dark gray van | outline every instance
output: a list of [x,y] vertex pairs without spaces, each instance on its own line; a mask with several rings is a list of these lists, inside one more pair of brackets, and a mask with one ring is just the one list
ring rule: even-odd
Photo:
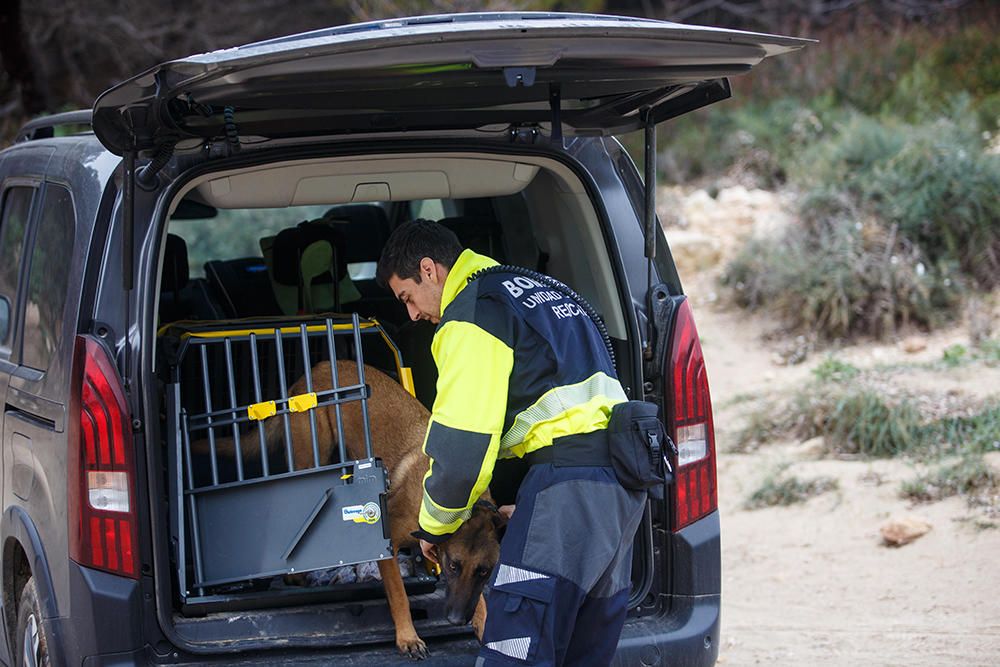
[[[90,110],[32,121],[0,156],[0,398],[2,402],[2,575],[0,663],[13,665],[240,664],[403,665],[379,582],[365,579],[345,543],[309,528],[327,510],[297,497],[307,478],[279,461],[236,462],[196,456],[191,447],[198,419],[252,443],[254,406],[277,405],[279,415],[295,409],[284,390],[313,363],[345,353],[386,371],[429,406],[435,393],[428,332],[373,282],[373,267],[392,227],[415,216],[441,220],[475,251],[558,278],[582,294],[604,320],[627,394],[658,404],[677,451],[669,456],[675,473],[662,502],[651,502],[635,542],[630,610],[615,665],[712,665],[719,643],[720,557],[714,433],[707,377],[692,313],[652,210],[653,194],[614,135],[645,131],[647,182],[652,182],[656,124],[730,96],[729,77],[747,72],[766,57],[803,47],[798,39],[629,18],[543,13],[429,16],[331,28],[167,62],[105,92]],[[431,664],[470,665],[478,647],[470,629],[445,622],[439,578],[415,560],[405,579],[417,630],[428,643]],[[304,224],[329,236],[326,256],[281,240]],[[312,539],[308,572],[333,572],[325,579],[275,564]],[[497,478],[494,496],[500,501],[516,492],[516,469]],[[267,523],[242,507],[278,509],[279,523]],[[282,520],[295,539],[274,539]],[[93,131],[64,132],[73,123]],[[318,462],[333,468],[359,462]]]

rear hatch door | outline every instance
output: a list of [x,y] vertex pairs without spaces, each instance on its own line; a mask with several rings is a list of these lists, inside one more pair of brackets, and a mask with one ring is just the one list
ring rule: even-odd
[[479,13],[422,17],[351,25],[295,35],[165,62],[103,93],[94,104],[94,130],[105,146],[118,155],[132,146],[141,151],[188,138],[224,137],[228,107],[239,135],[272,138],[386,131],[464,129],[499,124],[540,124],[559,120],[565,134],[615,134],[640,128],[649,116],[656,122],[730,96],[726,77],[746,72],[765,58],[803,47],[809,40],[632,18],[560,13]]

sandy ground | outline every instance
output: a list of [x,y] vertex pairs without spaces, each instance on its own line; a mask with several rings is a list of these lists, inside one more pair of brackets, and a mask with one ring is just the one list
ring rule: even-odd
[[[789,366],[778,363],[784,340],[773,338],[774,322],[727,308],[715,294],[714,276],[735,235],[781,220],[781,202],[738,191],[729,195],[740,207],[732,216],[698,196],[685,209],[687,229],[667,228],[667,237],[693,239],[690,256],[671,240],[687,270],[682,273],[702,340],[712,388],[719,454],[719,493],[723,532],[723,626],[719,665],[748,665],[1000,665],[1000,530],[975,527],[982,514],[957,498],[915,507],[898,497],[900,483],[921,471],[914,463],[903,460],[851,461],[819,460],[798,442],[775,443],[750,454],[727,453],[746,413],[757,404],[748,397],[766,398],[799,389],[826,353],[813,353],[804,363]],[[789,464],[788,473],[804,479],[821,475],[836,477],[841,488],[797,506],[747,510],[741,506],[762,478],[781,463]],[[1000,369],[977,365],[950,370],[914,369],[893,377],[910,389],[929,389],[980,398],[1000,392]],[[898,343],[853,346],[836,351],[837,357],[860,367],[939,360],[943,349],[957,342],[968,346],[968,336],[961,326],[926,337],[927,350],[908,355]],[[928,534],[901,549],[882,546],[879,528],[890,516],[919,516],[934,526]]]

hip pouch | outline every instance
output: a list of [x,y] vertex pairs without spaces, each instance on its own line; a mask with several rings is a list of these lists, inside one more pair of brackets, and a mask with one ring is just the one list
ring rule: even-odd
[[609,446],[612,466],[621,485],[627,489],[648,491],[653,498],[662,499],[665,484],[673,479],[672,471],[666,457],[668,451],[673,451],[674,446],[657,415],[657,406],[643,401],[629,401],[614,406],[608,425]]

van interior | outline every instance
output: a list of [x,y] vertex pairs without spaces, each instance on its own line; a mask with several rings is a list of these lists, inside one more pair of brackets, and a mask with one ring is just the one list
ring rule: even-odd
[[[164,417],[155,458],[170,510],[170,577],[160,574],[157,586],[169,587],[174,630],[187,642],[233,649],[261,641],[260,628],[267,627],[268,638],[301,647],[392,640],[393,624],[372,564],[343,562],[336,543],[327,543],[328,566],[294,575],[272,573],[201,586],[197,570],[208,560],[230,558],[222,549],[195,554],[189,488],[178,483],[178,476],[196,480],[211,477],[218,488],[235,479],[231,463],[211,464],[174,446],[185,419],[198,410],[246,405],[273,391],[281,394],[310,367],[333,356],[363,361],[403,383],[402,368],[410,369],[413,395],[430,409],[435,397],[436,370],[430,352],[433,324],[409,321],[404,307],[375,282],[375,267],[385,241],[396,226],[415,217],[436,220],[453,231],[463,245],[498,261],[543,272],[568,284],[588,300],[603,319],[618,354],[619,373],[628,387],[631,364],[625,313],[599,215],[581,178],[563,163],[544,156],[430,152],[294,160],[212,173],[188,180],[171,199],[162,231],[156,298],[158,345],[156,361]],[[443,583],[415,554],[402,554],[403,572],[417,631],[424,637],[472,630],[448,625],[441,609]],[[178,360],[178,332],[247,330],[277,322],[276,328],[302,325],[302,345],[292,333],[285,342],[254,342],[270,352],[248,353],[243,339],[226,342],[226,354]],[[491,490],[498,504],[512,503],[525,468],[517,462],[499,463]],[[258,548],[262,541],[250,524],[233,538],[232,551]],[[289,472],[277,456],[269,461],[271,476]],[[337,336],[323,334],[323,321],[342,323]],[[348,330],[351,321],[378,325],[379,337],[370,329]],[[250,479],[262,472],[249,463],[238,479]],[[232,421],[214,430],[220,438],[233,432]],[[172,376],[170,368],[179,364],[194,368]],[[282,493],[297,493],[290,483]]]

